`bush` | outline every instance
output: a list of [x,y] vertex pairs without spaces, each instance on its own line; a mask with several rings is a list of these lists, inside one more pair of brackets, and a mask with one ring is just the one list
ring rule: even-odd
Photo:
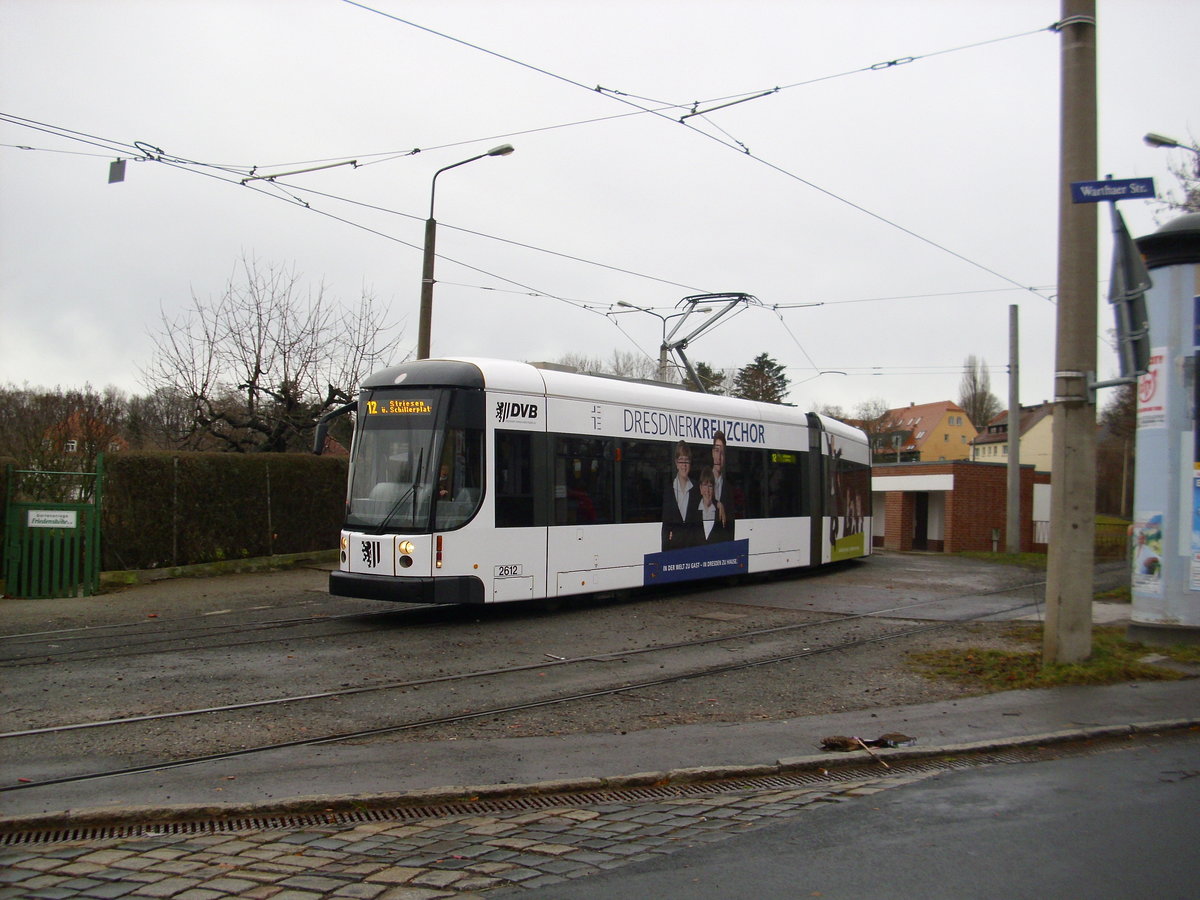
[[0,550],[5,546],[4,541],[6,536],[7,520],[7,507],[9,482],[8,475],[8,466],[17,467],[17,459],[0,455],[0,511],[6,511],[0,517]]
[[336,548],[343,515],[347,465],[346,457],[320,457],[298,454],[175,453],[130,451],[106,455],[102,511],[102,568],[106,570],[154,568]]

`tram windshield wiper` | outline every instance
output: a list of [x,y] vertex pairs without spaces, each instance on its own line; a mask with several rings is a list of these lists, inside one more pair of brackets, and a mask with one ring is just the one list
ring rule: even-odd
[[393,519],[411,496],[412,502],[412,511],[409,525],[415,527],[417,521],[418,507],[418,490],[422,485],[422,479],[425,448],[421,448],[413,482],[408,488],[393,504],[378,526],[381,531],[385,531],[391,524]]

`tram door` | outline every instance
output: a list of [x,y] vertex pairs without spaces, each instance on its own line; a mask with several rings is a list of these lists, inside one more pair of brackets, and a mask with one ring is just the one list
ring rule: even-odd
[[495,520],[491,591],[487,599],[495,601],[523,600],[546,596],[548,502],[545,473],[547,466],[544,432],[497,428],[495,432],[492,474]]

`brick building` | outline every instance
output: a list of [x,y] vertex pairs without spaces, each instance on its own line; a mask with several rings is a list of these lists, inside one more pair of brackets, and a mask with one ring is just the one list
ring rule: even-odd
[[[873,546],[899,551],[924,550],[943,552],[1004,550],[1006,533],[1007,465],[957,460],[874,465],[872,476],[873,516]],[[1048,529],[1050,474],[1036,471],[1032,465],[1020,466],[1021,551],[1045,552]]]

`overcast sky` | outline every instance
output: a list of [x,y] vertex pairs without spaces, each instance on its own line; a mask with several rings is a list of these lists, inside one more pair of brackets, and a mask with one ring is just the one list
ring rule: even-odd
[[[657,356],[661,321],[642,312],[610,315],[622,300],[668,315],[683,295],[744,290],[762,302],[694,342],[688,356],[719,368],[742,366],[764,351],[788,368],[791,401],[803,407],[880,399],[894,406],[956,398],[965,356],[986,358],[995,394],[1006,401],[1009,305],[1020,307],[1022,403],[1052,397],[1060,44],[1057,0],[859,2],[824,0],[374,0],[364,6],[327,0],[0,0],[0,113],[41,125],[0,124],[0,383],[141,390],[161,317],[221,293],[240,256],[289,267],[352,306],[365,289],[390,308],[404,355],[415,352],[423,232],[433,172],[507,141],[517,152],[448,171],[437,182],[438,253],[431,353],[550,361],[572,352],[608,358],[615,349]],[[1183,153],[1146,147],[1148,130],[1187,140],[1200,135],[1200,5],[1190,0],[1101,0],[1098,5],[1100,177],[1154,177],[1160,193],[1176,184],[1166,167]],[[1105,338],[1109,234],[1101,216],[1099,290],[1103,377],[1115,374]],[[359,164],[243,185],[237,166],[272,174],[341,159]],[[124,183],[107,184],[109,164],[136,142],[168,162],[129,161]],[[1154,204],[1132,200],[1120,206],[1135,237],[1156,230]],[[681,115],[761,92],[768,95],[680,122]]]

